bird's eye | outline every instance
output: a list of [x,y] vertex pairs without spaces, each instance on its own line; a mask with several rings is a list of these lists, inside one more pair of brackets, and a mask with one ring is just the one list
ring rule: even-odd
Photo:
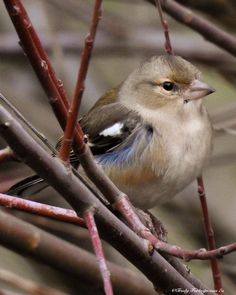
[[174,83],[169,81],[165,81],[162,86],[163,86],[163,87],[166,91],[170,91],[173,90],[174,86]]

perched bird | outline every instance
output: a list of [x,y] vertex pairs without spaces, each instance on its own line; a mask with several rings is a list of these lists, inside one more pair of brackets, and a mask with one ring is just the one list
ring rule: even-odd
[[108,92],[96,102],[94,106],[80,121],[81,126],[88,139],[89,144],[98,162],[107,174],[121,190],[125,192],[136,207],[143,209],[153,208],[161,199],[168,199],[180,191],[200,175],[210,156],[212,147],[212,127],[206,110],[202,103],[202,98],[215,91],[199,79],[200,73],[192,64],[178,56],[166,55],[164,56],[154,57],[144,62],[129,75],[126,80],[117,87]]

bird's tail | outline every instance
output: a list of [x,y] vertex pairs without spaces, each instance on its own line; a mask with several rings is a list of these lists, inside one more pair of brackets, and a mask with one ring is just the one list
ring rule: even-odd
[[38,175],[34,175],[29,177],[28,177],[21,181],[20,181],[14,185],[9,189],[7,193],[10,195],[16,195],[21,196],[27,193],[27,195],[30,195],[35,194],[41,191],[47,187],[48,185],[45,180],[44,180],[40,177]]
[[[7,192],[7,194],[11,195],[22,196],[28,196],[33,195],[39,192],[40,192],[49,186],[46,181],[39,176],[38,175],[34,175],[29,177],[28,177],[12,186]],[[109,203],[104,197],[101,193],[88,178],[82,170],[78,173],[75,169],[74,172],[76,172],[76,176],[79,178],[82,183],[88,187],[101,202],[107,206],[109,206]]]

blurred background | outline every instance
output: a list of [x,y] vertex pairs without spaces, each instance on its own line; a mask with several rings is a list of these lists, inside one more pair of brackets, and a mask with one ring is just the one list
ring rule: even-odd
[[[206,98],[205,102],[215,127],[214,150],[210,164],[204,173],[208,201],[218,246],[236,241],[236,151],[236,98],[235,93],[236,71],[236,58],[210,43],[197,33],[166,16],[169,22],[172,44],[175,54],[180,55],[195,64],[202,72],[203,79],[216,89],[216,93]],[[163,54],[164,39],[156,9],[144,0],[121,1],[113,0],[104,0],[103,18],[100,24],[86,84],[81,113],[85,113],[106,90],[120,83],[142,60],[154,55]],[[59,76],[62,80],[69,96],[73,97],[80,59],[80,55],[89,26],[94,1],[74,0],[24,0],[23,2]],[[0,90],[22,113],[26,118],[54,144],[62,133],[38,81],[27,59],[18,43],[18,39],[2,1],[0,5]],[[163,223],[167,229],[169,242],[190,249],[198,249],[206,246],[199,201],[195,182],[170,202],[162,204],[152,211]],[[67,292],[71,294],[89,294],[87,289],[78,293],[72,282],[61,279],[61,274],[28,258],[22,257],[0,246],[0,267],[4,268]],[[188,6],[233,35],[235,35],[236,7],[234,1],[207,1],[199,0],[183,1],[181,3]],[[17,212],[20,217],[33,223],[82,247],[91,247],[86,231],[43,218]],[[2,188],[6,188],[23,177],[32,174],[29,168],[19,162],[0,166],[0,176]],[[223,277],[224,286],[228,294],[235,294],[236,282],[236,253],[232,253],[220,261]],[[194,261],[187,264],[194,274],[207,285],[212,287],[211,273],[208,262]],[[68,207],[50,188],[35,197],[42,202]],[[109,259],[128,267],[132,267],[115,251],[107,247],[107,254]],[[0,141],[1,147],[5,146],[4,142]]]

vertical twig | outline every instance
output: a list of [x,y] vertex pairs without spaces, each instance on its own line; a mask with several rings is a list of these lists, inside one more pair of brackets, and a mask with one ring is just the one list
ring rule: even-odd
[[105,294],[108,295],[113,295],[113,291],[111,282],[110,277],[110,273],[107,267],[106,261],[105,259],[101,241],[94,218],[94,213],[92,209],[91,209],[84,211],[84,219],[90,234],[90,235],[94,249],[98,262],[101,274],[103,279]]
[[95,38],[99,21],[101,18],[101,12],[102,0],[96,0],[94,5],[93,14],[90,27],[89,33],[85,40],[84,48],[82,53],[80,67],[73,101],[69,110],[68,117],[65,130],[61,148],[59,154],[59,158],[63,160],[63,161],[67,161],[69,157],[71,146],[73,141],[73,137],[80,106],[85,87],[85,80],[87,75],[90,59],[92,52]]
[[[212,225],[209,214],[206,197],[204,184],[202,176],[201,176],[197,178],[198,190],[198,192],[201,204],[202,211],[203,215],[204,223],[206,238],[208,245],[208,250],[212,250],[216,249],[216,245],[213,228]],[[214,283],[215,289],[218,295],[219,294],[224,294],[223,286],[222,285],[221,274],[218,261],[215,257],[210,260],[211,261],[211,265]]]
[[59,153],[59,157],[64,161],[68,160],[71,147],[73,141],[73,137],[80,106],[82,97],[85,87],[85,81],[87,74],[88,69],[91,55],[93,48],[96,34],[99,21],[101,18],[101,12],[102,0],[95,0],[94,8],[90,28],[89,34],[85,39],[85,43],[81,58],[81,62],[75,91],[73,100],[71,106],[69,110],[68,117],[61,148]]
[[155,0],[156,5],[157,7],[161,22],[163,29],[163,30],[165,37],[165,49],[168,54],[172,55],[174,54],[170,39],[169,28],[167,21],[164,19],[163,14],[161,3],[161,0]]

